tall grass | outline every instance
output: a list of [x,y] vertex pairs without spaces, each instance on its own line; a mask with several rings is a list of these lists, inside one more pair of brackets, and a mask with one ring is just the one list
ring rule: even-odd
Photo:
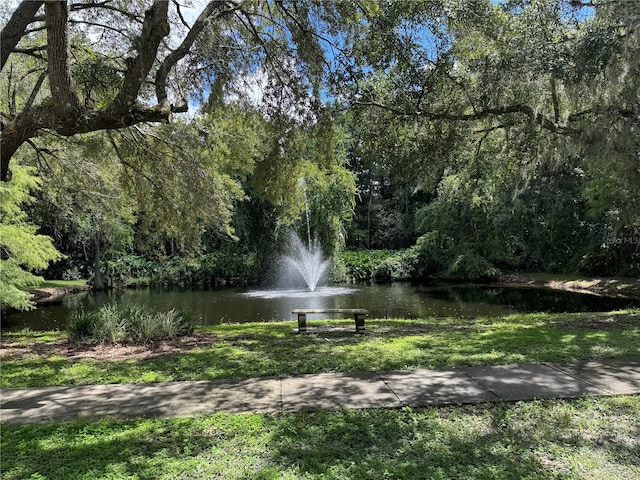
[[85,341],[89,340],[101,343],[144,343],[152,340],[174,338],[192,333],[194,328],[190,321],[174,309],[164,312],[154,312],[145,305],[137,305],[126,308],[121,307],[115,304],[109,304],[102,307],[96,312],[81,312],[74,314],[67,327],[67,333],[71,342]]

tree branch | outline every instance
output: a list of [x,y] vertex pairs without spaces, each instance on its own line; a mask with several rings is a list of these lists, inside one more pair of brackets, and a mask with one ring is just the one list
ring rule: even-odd
[[[170,69],[189,52],[197,37],[212,20],[219,18],[232,12],[239,7],[237,4],[221,0],[213,0],[207,4],[196,20],[179,47],[168,55],[161,64],[156,74],[155,81],[156,96],[159,104],[167,100],[166,83],[168,74]],[[218,14],[214,17],[215,10],[220,10]]]
[[87,9],[100,8],[109,10],[115,12],[124,16],[133,21],[139,23],[143,23],[138,16],[134,14],[116,7],[110,4],[112,0],[104,0],[106,1],[99,2],[77,3],[71,4],[70,9],[72,11],[78,11]]
[[43,71],[38,78],[34,87],[23,109],[23,110],[27,110],[31,108],[36,97],[39,92],[42,85],[47,75],[47,73]]
[[71,24],[82,24],[101,28],[106,30],[110,30],[117,33],[117,34],[121,35],[129,40],[132,38],[124,32],[119,28],[114,27],[109,25],[99,23],[86,20],[80,20],[70,19],[69,22]]
[[568,121],[571,122],[578,121],[588,115],[595,114],[604,114],[613,115],[621,117],[625,119],[631,119],[635,118],[637,119],[640,115],[639,111],[630,109],[613,106],[611,106],[604,108],[600,108],[596,107],[577,112],[573,114],[568,117]]
[[136,173],[144,177],[153,186],[160,191],[162,191],[162,189],[153,178],[143,171],[130,163],[125,158],[122,154],[112,134],[112,130],[107,130],[107,135],[112,146],[117,156],[120,161],[125,167],[130,168]]
[[164,37],[169,34],[170,29],[168,21],[168,2],[164,0],[155,0],[151,8],[145,12],[145,17],[141,34],[137,42],[137,56],[126,60],[128,68],[120,91],[108,108],[112,111],[125,111],[134,104],[141,88],[155,60],[159,45]]
[[557,88],[555,75],[552,75],[550,79],[550,84],[551,94],[554,112],[554,121],[557,125],[560,120],[560,110],[558,97],[557,92]]
[[527,105],[521,104],[502,106],[484,109],[468,114],[460,114],[445,112],[433,112],[422,110],[407,111],[393,107],[374,101],[356,101],[356,105],[369,106],[380,108],[402,116],[424,117],[433,120],[471,121],[478,120],[494,116],[499,116],[509,114],[524,114],[533,122],[545,129],[552,132],[565,135],[578,136],[581,132],[570,127],[556,124],[541,113],[536,113],[533,108]]
[[178,16],[181,22],[187,29],[191,28],[184,18],[181,9],[181,5],[176,0],[172,0],[174,5],[175,5]]
[[10,179],[9,166],[10,160],[21,145],[30,138],[34,137],[40,129],[51,129],[60,135],[68,137],[78,134],[108,129],[122,129],[139,123],[150,122],[170,122],[172,112],[187,112],[187,106],[173,107],[166,105],[152,107],[135,105],[123,111],[114,112],[108,109],[94,110],[83,109],[76,117],[67,121],[58,117],[55,111],[46,105],[39,105],[23,111],[14,119],[2,117],[2,135],[0,139],[0,179],[4,181]]
[[42,46],[37,46],[26,48],[14,48],[13,53],[17,53],[35,56],[38,58],[43,58],[40,56],[34,55],[35,52],[45,51],[48,47],[45,45],[40,45]]
[[10,54],[23,36],[28,25],[33,22],[35,16],[43,3],[42,1],[35,1],[24,0],[19,4],[6,25],[0,33],[0,71],[2,70]]

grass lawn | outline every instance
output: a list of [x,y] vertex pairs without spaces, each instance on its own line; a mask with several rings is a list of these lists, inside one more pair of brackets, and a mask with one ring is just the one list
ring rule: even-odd
[[81,422],[2,427],[2,478],[6,480],[23,479],[282,479],[505,479],[640,479],[640,396],[613,398],[589,398],[570,401],[542,401],[420,409],[386,410],[381,409],[290,414],[285,415],[225,414],[189,419]]
[[[295,322],[239,324],[213,326],[200,330],[213,334],[211,343],[204,347],[144,359],[100,360],[39,353],[38,344],[54,341],[65,344],[63,332],[24,332],[4,334],[2,368],[0,372],[0,387],[18,387],[174,381],[329,372],[372,371],[423,368],[453,368],[466,366],[551,361],[571,361],[604,358],[640,356],[640,310],[627,310],[600,314],[535,314],[472,319],[368,320],[366,335],[353,335],[353,320],[310,321],[310,335],[298,335],[294,333]],[[11,349],[22,344],[26,351],[14,356]]]
[[[377,479],[639,479],[640,471],[640,396],[615,397],[422,408],[325,411],[277,415],[220,413],[212,416],[180,419],[50,423],[1,426],[2,480],[33,479]],[[3,334],[1,379],[2,387],[205,379],[335,371],[361,371],[427,367],[434,368],[640,356],[640,309],[596,314],[537,314],[471,319],[367,320],[367,335],[353,335],[353,321],[309,321],[310,335],[294,334],[295,322],[214,326],[199,330],[211,341],[205,345],[151,358],[129,358],[120,360],[75,358],[71,355],[50,355],[48,347],[67,349],[66,335],[61,332],[23,332]]]
[[45,280],[37,285],[33,286],[29,288],[49,288],[68,287],[72,287],[83,286],[87,285],[87,280]]
[[640,356],[640,310],[628,310],[620,312],[577,314],[527,314],[497,318],[396,320],[367,320],[365,335],[353,335],[353,320],[329,321],[309,321],[311,335],[294,334],[295,322],[240,324],[214,326],[200,330],[210,334],[211,341],[205,346],[149,358],[97,359],[72,357],[65,352],[54,355],[42,354],[42,346],[56,341],[66,350],[65,334],[60,332],[27,332],[3,334],[2,368],[0,372],[0,387],[13,387],[173,381],[328,372],[375,371],[422,368],[451,368],[467,366],[578,360]]

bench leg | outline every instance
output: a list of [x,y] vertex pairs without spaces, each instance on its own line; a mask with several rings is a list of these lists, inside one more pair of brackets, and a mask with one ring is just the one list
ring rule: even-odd
[[307,329],[306,318],[306,314],[298,314],[298,333],[306,333]]
[[355,314],[356,332],[357,333],[365,334],[365,315],[361,314]]

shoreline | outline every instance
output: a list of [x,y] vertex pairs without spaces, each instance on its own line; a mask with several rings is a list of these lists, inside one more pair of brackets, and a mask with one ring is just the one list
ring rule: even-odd
[[49,287],[29,289],[28,292],[33,295],[32,301],[37,304],[42,304],[59,301],[66,295],[91,291],[91,285],[78,285],[77,286]]
[[572,280],[559,280],[551,278],[546,279],[533,277],[526,274],[515,274],[502,274],[498,279],[497,285],[542,288],[546,288],[602,296],[635,299],[640,299],[640,279],[627,277],[588,277]]
[[[536,278],[527,274],[512,273],[500,275],[494,284],[498,286],[530,287],[535,288],[544,288],[596,295],[640,300],[640,279],[627,277],[588,277],[571,280],[559,280],[551,278]],[[44,304],[59,301],[66,295],[87,292],[91,291],[92,287],[88,285],[51,287],[28,289],[29,293],[35,296],[31,299],[37,304]]]

